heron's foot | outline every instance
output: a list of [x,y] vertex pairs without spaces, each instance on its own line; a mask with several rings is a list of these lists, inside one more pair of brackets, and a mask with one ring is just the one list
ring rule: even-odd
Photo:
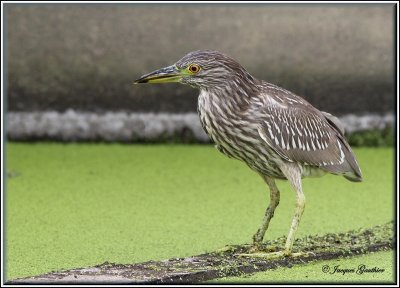
[[308,257],[316,254],[309,252],[296,252],[294,253],[289,250],[280,250],[282,251],[270,252],[256,252],[252,253],[249,251],[251,253],[245,253],[235,254],[235,256],[240,257],[261,258],[269,260],[273,259],[277,259],[287,257]]
[[281,251],[273,252],[253,251],[248,251],[251,253],[243,253],[237,254],[234,256],[241,257],[259,258],[268,259],[276,259],[285,257],[290,255],[291,254],[290,251],[284,250]]
[[262,239],[261,241],[254,241],[252,245],[249,245],[249,247],[247,253],[253,254],[254,253],[264,252],[269,251],[267,252],[275,251],[274,247],[270,247],[266,250],[265,244],[262,243]]
[[227,245],[214,251],[214,253],[220,254],[223,253],[235,252],[235,251],[243,249],[243,248],[248,249],[252,247],[252,245],[246,244],[244,245]]
[[225,246],[214,251],[214,252],[220,254],[218,253],[233,252],[235,250],[235,246],[233,245],[227,245]]

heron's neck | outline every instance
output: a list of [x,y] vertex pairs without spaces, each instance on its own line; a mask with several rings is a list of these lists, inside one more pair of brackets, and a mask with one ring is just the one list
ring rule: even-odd
[[215,85],[204,88],[200,88],[202,95],[208,95],[210,101],[223,102],[231,104],[233,108],[234,107],[242,108],[248,105],[252,98],[256,95],[259,88],[257,79],[253,77],[249,74],[238,77],[233,77],[222,84]]

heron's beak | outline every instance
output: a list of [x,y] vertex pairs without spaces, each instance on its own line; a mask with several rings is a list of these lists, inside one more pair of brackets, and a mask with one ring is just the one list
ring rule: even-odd
[[148,74],[144,75],[138,79],[134,81],[134,84],[145,83],[163,83],[174,82],[178,82],[181,80],[182,76],[180,72],[175,65],[172,65],[152,72]]

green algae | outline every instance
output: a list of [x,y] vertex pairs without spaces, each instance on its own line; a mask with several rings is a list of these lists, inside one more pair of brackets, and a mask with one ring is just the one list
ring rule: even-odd
[[[6,169],[19,176],[7,178],[5,203],[6,209],[6,263],[7,279],[43,273],[54,270],[91,266],[107,261],[119,263],[132,263],[195,255],[214,250],[227,244],[250,243],[252,235],[257,229],[268,202],[267,187],[257,175],[240,162],[226,158],[210,146],[157,145],[49,144],[20,144],[12,143],[7,146]],[[306,179],[303,186],[307,200],[306,208],[297,236],[301,238],[308,235],[334,233],[377,225],[393,220],[393,193],[394,189],[393,160],[393,149],[365,149],[355,149],[365,179],[364,183],[351,183],[340,177],[328,176],[318,179]],[[281,191],[281,202],[270,225],[266,240],[275,239],[287,234],[294,207],[294,194],[287,182],[279,181],[278,186]]]

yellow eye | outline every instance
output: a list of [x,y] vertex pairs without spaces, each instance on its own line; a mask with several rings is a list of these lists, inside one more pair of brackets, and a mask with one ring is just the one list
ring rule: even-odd
[[201,69],[199,65],[195,64],[191,64],[187,69],[188,69],[190,73],[194,74],[198,73]]

